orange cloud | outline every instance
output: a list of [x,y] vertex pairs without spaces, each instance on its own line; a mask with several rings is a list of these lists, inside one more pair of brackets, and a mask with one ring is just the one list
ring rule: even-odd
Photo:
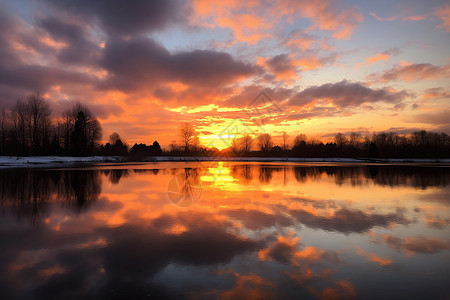
[[274,299],[278,298],[269,289],[274,287],[274,283],[261,277],[257,274],[251,273],[247,275],[243,275],[236,272],[233,273],[236,278],[236,283],[232,290],[223,293],[217,298],[222,299]]
[[[242,1],[230,0],[215,2],[204,0],[194,0],[193,4],[195,19],[191,22],[212,28],[219,27],[230,28],[234,34],[236,41],[242,42],[246,42],[249,44],[256,44],[260,39],[269,37],[272,35],[266,31],[272,27],[271,23],[266,21],[264,16],[256,10],[259,6],[257,1]],[[241,12],[246,10],[246,13]]]
[[386,61],[390,59],[390,55],[384,53],[380,53],[374,56],[366,58],[366,63],[371,64],[372,64],[378,61],[382,60]]
[[425,19],[429,16],[427,15],[418,15],[414,16],[409,16],[402,19],[402,20],[406,21],[404,20],[420,21]]
[[366,257],[368,261],[371,261],[377,263],[381,266],[388,266],[388,267],[393,265],[393,261],[390,259],[383,259],[376,255],[376,253],[370,252],[363,249],[359,247],[356,247],[356,252],[358,255]]
[[377,15],[373,12],[370,12],[370,16],[371,15],[377,19],[377,20],[382,21],[392,21],[397,19],[397,16],[395,16],[387,18],[381,17]]
[[309,71],[322,68],[329,65],[331,65],[340,57],[335,54],[329,55],[331,56],[320,57],[313,54],[310,54],[294,60],[293,59],[293,64],[296,66],[301,67],[303,71]]
[[328,51],[336,48],[328,43],[327,39],[323,38],[319,38],[314,35],[308,34],[302,31],[296,29],[291,32],[287,37],[285,42],[283,43],[293,50],[297,50],[299,49],[302,51],[311,50],[313,47],[318,49]]
[[408,16],[401,16],[401,14],[386,18],[378,16],[373,11],[369,13],[379,21],[392,21],[400,19],[403,21],[421,21],[427,19],[431,19],[434,17],[438,17],[444,22],[436,27],[438,28],[442,28],[447,31],[450,31],[450,4],[445,4],[435,8],[434,11],[425,14]]
[[358,63],[354,66],[357,68],[361,67],[365,65],[369,65],[374,64],[379,61],[386,61],[390,60],[391,57],[400,53],[401,52],[398,48],[394,48],[382,52],[375,55],[374,56],[366,57],[364,62],[362,63]]
[[357,298],[357,293],[355,288],[352,283],[346,280],[335,281],[335,286],[333,287],[328,287],[323,290],[319,293],[315,293],[318,297],[318,298],[326,300],[345,299],[352,299]]
[[356,6],[343,5],[341,2],[337,1],[330,2],[325,0],[311,1],[301,1],[290,0],[286,1],[280,1],[278,9],[292,20],[297,14],[310,19],[313,24],[307,31],[311,31],[315,29],[325,30],[333,32],[333,37],[337,39],[349,39],[357,25],[363,21],[363,17]]
[[442,89],[444,88],[429,88],[431,89],[426,89],[423,94],[423,99],[429,100],[434,99],[443,99],[450,98],[450,92],[447,92]]
[[337,39],[348,39],[352,34],[357,24],[363,21],[363,17],[355,6],[344,5],[339,2],[330,2],[325,0],[315,1],[301,1],[285,0],[277,2],[271,5],[260,1],[242,1],[230,0],[215,2],[203,0],[194,0],[193,6],[194,10],[194,16],[191,22],[195,24],[212,28],[219,27],[231,29],[237,42],[245,42],[249,44],[255,44],[261,40],[273,36],[273,29],[279,24],[266,21],[274,18],[279,19],[287,18],[291,23],[294,18],[302,17],[310,20],[312,24],[306,31],[311,31],[317,29],[329,31],[333,31],[333,37]]
[[369,13],[378,20],[381,21],[392,21],[402,18],[400,19],[403,21],[411,20],[414,21],[420,21],[425,19],[429,17],[429,15],[428,14],[422,15],[409,16],[403,17],[401,18],[401,17],[397,15],[397,16],[388,17],[388,18],[381,17],[372,12]]
[[438,28],[442,28],[449,32],[450,32],[450,4],[446,3],[448,4],[442,5],[444,6],[439,7],[435,10],[435,14],[444,22],[442,24],[438,25]]

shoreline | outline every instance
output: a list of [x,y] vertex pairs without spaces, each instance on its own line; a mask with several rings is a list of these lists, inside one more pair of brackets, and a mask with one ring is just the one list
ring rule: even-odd
[[306,158],[284,157],[179,157],[161,156],[159,157],[154,157],[148,158],[143,162],[173,162],[182,161],[190,162],[201,161],[199,162],[208,161],[254,162],[294,162],[317,163],[321,162],[340,163],[446,163],[450,164],[450,158],[432,158],[422,159],[400,158],[324,158]]
[[30,156],[26,157],[10,156],[0,156],[0,168],[38,168],[42,167],[46,168],[61,167],[86,166],[107,163],[115,163],[119,164],[124,163],[181,162],[217,162],[221,161],[226,162],[259,162],[263,163],[268,162],[280,163],[284,162],[297,163],[330,163],[369,164],[446,164],[450,165],[450,158],[444,158],[413,159],[407,158],[304,158],[282,157],[182,157],[162,156],[148,157],[143,160],[139,161],[128,160],[128,158],[119,156],[97,156],[79,157],[57,156]]

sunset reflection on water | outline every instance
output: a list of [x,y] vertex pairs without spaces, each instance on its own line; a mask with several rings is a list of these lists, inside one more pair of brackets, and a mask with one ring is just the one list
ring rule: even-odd
[[[74,169],[1,171],[1,231],[0,286],[2,294],[14,298],[107,297],[200,298],[205,299],[282,298],[287,299],[310,298],[378,298],[383,297],[444,298],[450,295],[447,279],[450,274],[449,203],[450,195],[450,169],[446,167],[408,166],[344,165],[215,162],[211,163],[157,163],[103,166]],[[201,196],[192,206],[179,206],[169,200],[168,185],[173,176],[186,176],[201,189]]]

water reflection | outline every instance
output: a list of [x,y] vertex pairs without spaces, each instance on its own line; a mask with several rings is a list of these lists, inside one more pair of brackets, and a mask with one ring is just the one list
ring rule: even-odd
[[[381,298],[444,298],[450,295],[448,284],[450,256],[449,223],[450,169],[445,167],[391,166],[342,166],[240,163],[197,164],[193,163],[160,163],[154,164],[108,166],[68,170],[0,170],[1,215],[0,220],[0,289],[7,298],[119,298],[216,299]],[[176,187],[179,196],[192,195],[193,187],[201,186],[201,198],[192,206],[176,205],[168,199],[171,179],[181,177]]]
[[0,190],[2,210],[9,209],[20,219],[29,219],[34,223],[42,221],[48,207],[49,202],[60,202],[71,207],[76,211],[80,211],[91,202],[95,201],[99,196],[101,192],[101,179],[99,170],[58,171],[54,170],[50,171],[30,169],[19,169],[17,170],[0,170]]

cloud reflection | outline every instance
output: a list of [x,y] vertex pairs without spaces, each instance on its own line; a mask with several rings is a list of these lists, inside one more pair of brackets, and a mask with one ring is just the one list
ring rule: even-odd
[[[322,166],[234,163],[211,164],[205,167],[189,163],[183,164],[181,168],[172,163],[129,166],[125,165],[67,170],[1,170],[2,216],[0,220],[0,287],[5,295],[17,298],[100,298],[130,297],[232,299],[237,297],[256,298],[342,298],[365,297],[367,292],[352,272],[356,268],[368,276],[372,272],[403,272],[409,260],[446,259],[450,246],[448,239],[443,238],[449,229],[446,220],[449,205],[443,200],[448,193],[449,174],[445,168],[432,172],[427,168],[408,167]],[[167,198],[167,185],[171,177],[188,171],[203,186],[202,197],[195,205],[188,208],[175,206]],[[434,276],[445,277],[445,271],[436,268]],[[436,296],[443,293],[443,289],[434,291]],[[218,182],[210,181],[210,177],[218,178]],[[428,281],[417,274],[422,283]],[[382,276],[374,281],[383,282]]]

